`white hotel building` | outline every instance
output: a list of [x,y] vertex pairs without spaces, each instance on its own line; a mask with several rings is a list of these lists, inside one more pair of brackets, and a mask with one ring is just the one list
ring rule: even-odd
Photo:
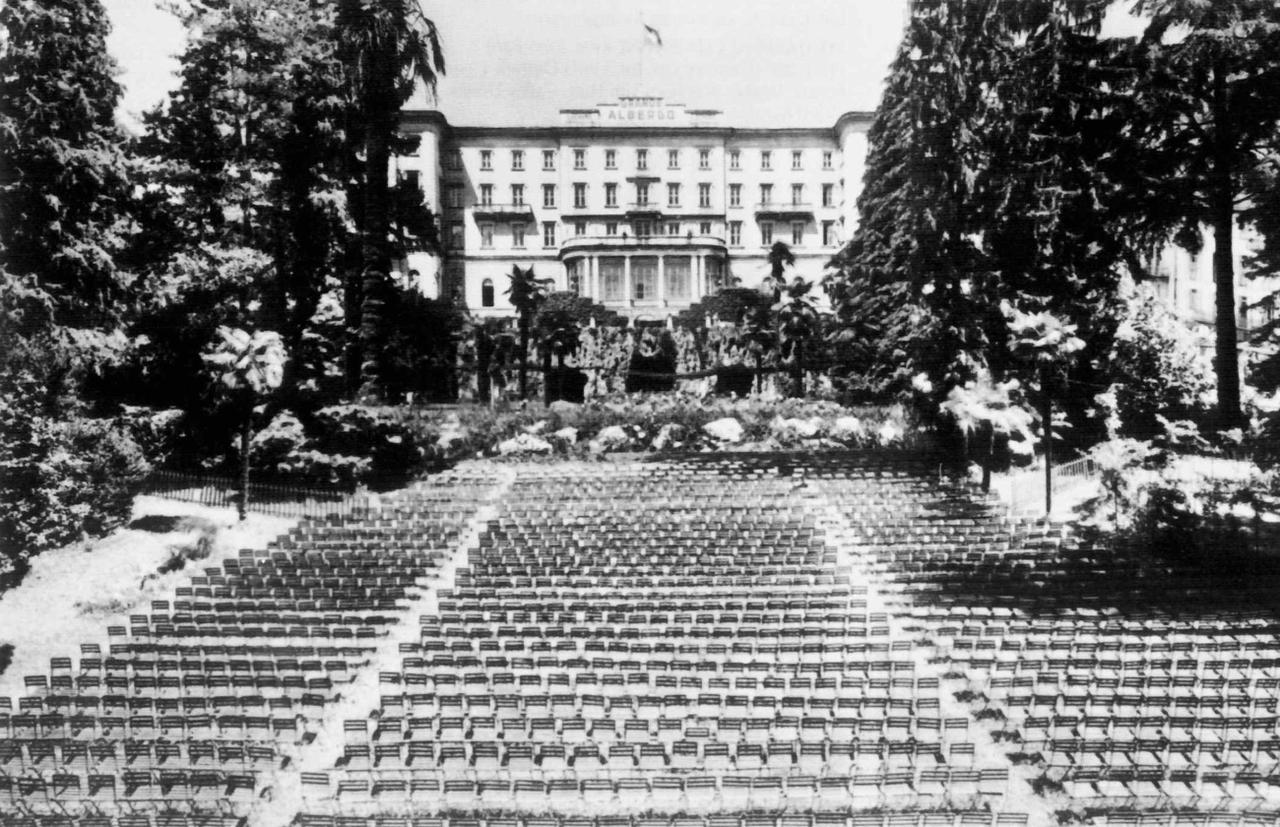
[[796,257],[795,272],[816,281],[857,220],[854,205],[862,177],[870,112],[847,112],[832,125],[808,128],[737,128],[723,123],[718,110],[695,109],[654,97],[626,97],[591,108],[561,110],[558,124],[513,127],[452,125],[439,110],[405,110],[402,129],[422,136],[417,155],[397,159],[399,174],[416,179],[439,220],[445,254],[442,264],[423,253],[411,253],[405,268],[418,271],[427,294],[461,298],[473,314],[505,316],[513,312],[504,294],[513,264],[555,281],[555,289],[575,291],[633,319],[662,320],[726,285],[757,286],[769,271],[767,252],[775,241],[784,241]]

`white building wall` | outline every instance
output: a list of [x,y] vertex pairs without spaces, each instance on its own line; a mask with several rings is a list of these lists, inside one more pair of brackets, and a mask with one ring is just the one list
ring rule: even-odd
[[[565,124],[510,129],[449,127],[438,112],[406,113],[406,128],[424,132],[423,148],[413,162],[434,184],[447,260],[441,293],[458,295],[474,313],[503,316],[512,312],[503,295],[512,266],[533,266],[538,276],[555,278],[558,290],[568,287],[564,260],[609,248],[609,255],[694,255],[693,291],[715,292],[707,279],[708,257],[724,259],[725,283],[756,287],[768,272],[767,252],[773,239],[787,243],[796,257],[796,272],[815,282],[849,231],[846,181],[852,176],[860,182],[862,158],[866,143],[850,136],[865,130],[866,114],[843,117],[837,128],[736,130],[718,123],[718,113],[643,99],[658,122],[603,126],[610,109],[566,110]],[[631,316],[675,313],[702,297],[699,293],[684,301],[663,298],[657,307],[629,299],[607,305]],[[640,241],[636,182],[649,183],[649,237]],[[601,301],[597,266],[583,264],[583,293]],[[486,277],[495,283],[493,307],[483,307],[481,292]],[[524,209],[511,209],[512,185],[523,185]],[[574,205],[574,184],[586,185],[586,206]],[[761,206],[760,184],[772,184],[772,205]],[[554,206],[544,206],[543,185],[554,186]],[[699,200],[699,184],[710,185],[710,199],[705,207]],[[668,184],[679,185],[679,204],[669,204]],[[524,225],[524,245],[517,245],[512,223]],[[545,224],[554,225],[554,244],[543,244]],[[512,150],[523,151],[523,169],[513,169]],[[606,204],[606,184],[617,186],[614,206]],[[802,185],[801,204],[792,205],[792,184]],[[739,204],[730,206],[730,186],[741,186]],[[585,169],[575,167],[575,149],[585,150]],[[824,183],[832,187],[832,205],[821,203]],[[772,241],[763,237],[761,220],[773,223]],[[804,224],[799,243],[793,241],[792,221]],[[637,149],[647,151],[647,169],[639,169]],[[771,152],[770,169],[761,169],[761,152]],[[459,272],[465,283],[456,292],[449,283]],[[552,152],[553,168],[544,169],[543,150]],[[491,187],[491,205],[482,205],[484,185]],[[667,151],[678,150],[678,165],[671,167]],[[792,151],[801,152],[800,168],[793,168]],[[828,243],[823,243],[823,222],[830,224]],[[699,150],[709,152],[705,169],[700,162]],[[605,165],[608,151],[614,154],[614,168]],[[737,239],[730,229],[735,221],[741,229]],[[830,167],[823,167],[823,153],[830,153]],[[738,169],[729,161],[738,152]],[[481,162],[488,152],[489,169]]]

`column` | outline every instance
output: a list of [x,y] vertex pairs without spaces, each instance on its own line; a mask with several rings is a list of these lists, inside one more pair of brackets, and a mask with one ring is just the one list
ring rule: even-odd
[[659,305],[665,307],[666,303],[665,257],[661,255],[657,257],[657,297]]
[[633,294],[631,264],[631,255],[624,256],[624,279],[623,283],[624,293],[624,301],[628,306],[632,306],[634,293]]
[[699,301],[702,297],[706,295],[705,276],[704,264],[705,254],[700,254],[695,257],[695,273],[693,277],[693,292],[692,301]]
[[587,264],[587,272],[584,281],[584,290],[587,297],[595,301],[600,301],[600,294],[597,285],[597,275],[596,256],[587,256],[585,260]]

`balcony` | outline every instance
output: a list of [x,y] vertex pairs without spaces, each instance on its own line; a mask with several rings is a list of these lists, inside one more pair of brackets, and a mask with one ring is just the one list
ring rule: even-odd
[[660,219],[663,214],[661,207],[655,202],[633,202],[627,204],[625,214],[628,219],[646,219],[653,220]]
[[635,251],[658,252],[714,252],[723,254],[727,251],[724,237],[688,234],[682,235],[656,235],[640,236],[620,234],[605,236],[575,236],[565,239],[560,246],[560,259],[572,254],[591,251],[600,252],[628,252]]
[[757,219],[770,220],[811,219],[815,216],[813,205],[808,203],[792,203],[788,204],[760,203],[755,205],[755,214]]
[[533,220],[533,206],[527,203],[491,203],[489,204],[477,204],[473,209],[473,215],[478,220]]

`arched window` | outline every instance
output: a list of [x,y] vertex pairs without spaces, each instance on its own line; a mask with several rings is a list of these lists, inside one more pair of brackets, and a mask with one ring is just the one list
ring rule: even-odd
[[494,285],[492,279],[486,279],[482,282],[481,291],[481,301],[482,307],[494,307]]

